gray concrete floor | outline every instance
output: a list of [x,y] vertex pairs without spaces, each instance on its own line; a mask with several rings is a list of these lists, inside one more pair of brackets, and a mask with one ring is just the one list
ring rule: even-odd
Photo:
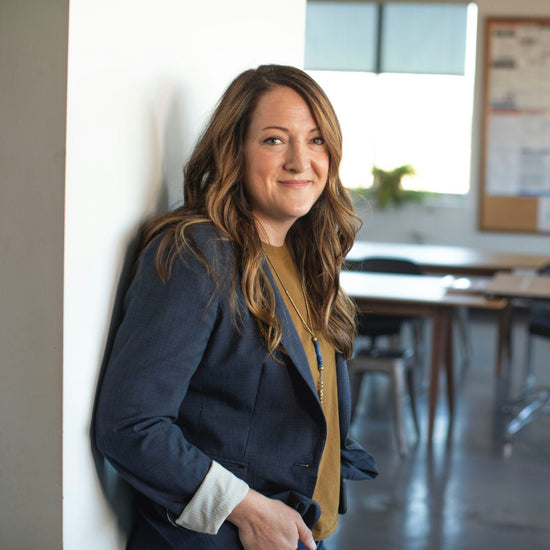
[[[415,442],[413,426],[409,416],[410,451],[404,459],[399,457],[394,440],[392,412],[387,380],[381,375],[371,375],[362,386],[361,397],[351,435],[365,446],[376,458],[381,473],[375,481],[348,482],[348,513],[341,517],[337,533],[326,541],[327,550],[537,550],[550,549],[550,415],[542,416],[514,436],[510,456],[504,458],[499,429],[503,417],[495,412],[497,386],[494,370],[496,326],[491,315],[477,313],[470,316],[472,355],[469,367],[460,370],[460,356],[457,352],[457,404],[453,423],[450,429],[445,397],[442,393],[436,419],[434,441],[429,447],[426,440],[427,422],[426,394],[420,389],[418,405],[422,432],[420,441]],[[523,366],[525,343],[525,316],[521,311],[515,314],[512,369],[512,391],[516,392]],[[550,384],[550,342],[538,340],[535,351],[538,382]]]

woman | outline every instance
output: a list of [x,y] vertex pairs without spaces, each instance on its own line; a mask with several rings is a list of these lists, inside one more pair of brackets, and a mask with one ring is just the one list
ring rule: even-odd
[[269,65],[241,73],[227,89],[185,169],[184,205],[150,223],[134,279],[125,298],[125,313],[117,334],[99,397],[96,424],[97,444],[105,456],[138,491],[135,525],[128,544],[128,549],[271,549],[322,548],[322,541],[336,530],[341,478],[360,479],[376,477],[376,466],[368,453],[346,437],[349,421],[349,387],[344,357],[350,357],[354,330],[354,307],[339,289],[340,266],[354,239],[358,221],[337,174],[341,155],[341,136],[337,118],[322,89],[305,73],[292,67]]

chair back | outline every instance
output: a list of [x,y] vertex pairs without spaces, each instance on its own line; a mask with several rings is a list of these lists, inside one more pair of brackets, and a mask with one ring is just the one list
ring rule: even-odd
[[407,259],[378,257],[372,257],[350,263],[350,270],[381,273],[399,274],[422,275],[423,273],[420,267],[415,263]]
[[[397,274],[422,275],[423,273],[420,267],[415,263],[406,259],[378,257],[372,257],[358,261],[350,262],[349,265],[350,270],[366,272]],[[402,323],[406,318],[395,316],[360,313],[357,318],[357,330],[359,335],[370,337],[374,346],[374,339],[378,336],[387,336],[396,335],[400,332]]]

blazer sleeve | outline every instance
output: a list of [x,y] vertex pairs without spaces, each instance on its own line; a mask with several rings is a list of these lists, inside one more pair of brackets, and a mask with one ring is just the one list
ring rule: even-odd
[[[189,442],[176,422],[180,407],[210,339],[217,318],[219,299],[217,287],[200,260],[190,253],[181,261],[175,262],[172,278],[162,284],[155,271],[154,264],[157,247],[152,245],[142,257],[125,299],[123,319],[118,329],[99,394],[95,424],[96,441],[99,449],[125,479],[139,491],[181,519],[180,525],[207,532],[216,530],[211,521],[205,526],[188,521],[190,513],[180,516],[193,497],[198,494],[189,510],[193,510],[209,490],[217,491],[216,497],[223,513],[213,524],[221,523],[239,501],[235,502],[235,489],[242,500],[248,487],[242,480],[236,484],[232,473],[214,464],[210,458]],[[223,488],[231,489],[232,496]],[[210,483],[207,477],[210,470]]]

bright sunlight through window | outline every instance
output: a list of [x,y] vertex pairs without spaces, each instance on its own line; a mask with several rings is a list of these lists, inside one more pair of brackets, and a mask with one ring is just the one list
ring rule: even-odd
[[308,70],[326,91],[333,104],[341,123],[344,139],[344,155],[341,168],[342,181],[349,188],[372,186],[372,165],[388,170],[407,164],[412,165],[417,175],[403,178],[403,188],[453,194],[465,194],[469,191],[472,117],[475,63],[477,7],[471,3],[468,8],[468,16],[465,75],[406,74]]

